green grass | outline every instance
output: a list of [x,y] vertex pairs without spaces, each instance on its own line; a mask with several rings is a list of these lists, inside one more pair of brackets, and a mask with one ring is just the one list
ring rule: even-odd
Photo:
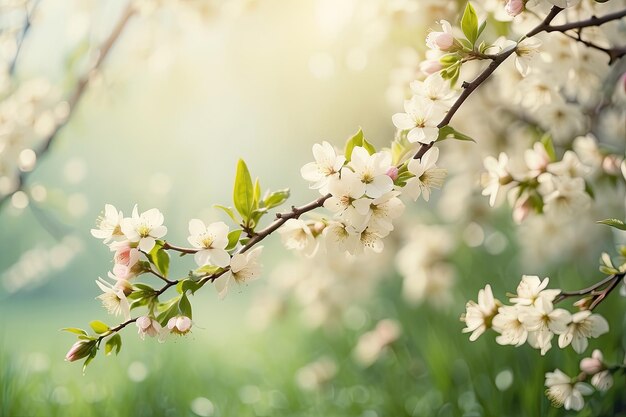
[[[295,308],[264,332],[254,332],[245,325],[247,294],[234,293],[223,303],[218,303],[214,294],[200,294],[194,298],[196,324],[192,334],[184,338],[172,338],[164,345],[152,340],[140,341],[131,325],[123,332],[124,344],[119,357],[97,357],[83,377],[80,365],[63,362],[63,356],[73,341],[72,335],[57,332],[63,326],[76,325],[104,315],[95,301],[87,299],[83,305],[53,297],[12,297],[0,306],[3,322],[0,362],[0,411],[3,416],[108,416],[193,416],[192,403],[198,396],[211,400],[213,416],[365,416],[503,416],[626,415],[625,385],[622,377],[617,375],[615,387],[604,395],[596,393],[582,412],[578,414],[551,407],[544,394],[544,373],[557,367],[570,374],[576,373],[581,357],[571,350],[554,348],[544,357],[526,345],[519,348],[498,346],[489,332],[474,343],[469,342],[459,318],[467,298],[475,299],[478,289],[490,280],[497,297],[504,299],[505,292],[514,290],[520,276],[494,272],[515,270],[510,261],[516,249],[512,247],[499,256],[486,255],[479,250],[462,249],[454,256],[459,274],[454,306],[446,313],[426,306],[410,307],[400,298],[400,279],[383,280],[376,297],[364,305],[371,317],[362,331],[344,329],[340,331],[310,330],[299,321]],[[353,360],[351,353],[360,334],[369,329],[381,318],[392,318],[399,321],[403,329],[402,337],[372,366],[364,368]],[[622,361],[624,352],[622,298],[615,296],[598,309],[609,320],[613,332],[592,342],[586,353],[599,346],[609,360]],[[295,383],[295,376],[299,368],[323,356],[331,357],[338,365],[337,377],[317,391],[304,391]],[[574,289],[585,281],[573,266],[554,272],[555,281]],[[142,368],[148,371],[144,380],[134,381],[129,375],[136,375]],[[495,385],[498,374],[500,379],[512,378],[511,386]]]

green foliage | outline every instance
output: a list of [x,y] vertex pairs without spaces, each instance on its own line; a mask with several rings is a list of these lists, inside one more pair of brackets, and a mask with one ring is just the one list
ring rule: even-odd
[[221,205],[216,204],[212,206],[223,211],[236,223],[238,222],[238,221],[232,208]]
[[64,331],[76,334],[78,335],[87,336],[87,332],[84,330],[77,328],[62,328],[61,331]]
[[109,326],[102,322],[97,320],[94,320],[89,323],[94,332],[98,334],[102,334],[108,332],[110,328],[109,327]]
[[442,69],[440,73],[443,79],[450,80],[451,86],[455,85],[460,75],[460,71],[462,64],[462,56],[458,53],[453,53],[444,55],[440,58],[440,62],[442,65]]
[[194,295],[196,291],[202,287],[202,284],[198,281],[189,278],[187,279],[181,280],[177,285],[176,287],[177,291],[181,294],[183,294],[189,291]]
[[365,139],[363,132],[360,127],[359,130],[351,137],[347,140],[344,151],[345,155],[346,161],[350,161],[354,147],[360,146],[366,149],[370,155],[374,154],[376,151],[375,147]]
[[166,326],[169,319],[175,316],[179,313],[179,308],[178,304],[181,296],[176,296],[166,302],[159,304],[157,308],[161,313],[155,318],[162,326]]
[[237,230],[230,231],[228,235],[228,246],[227,244],[226,250],[230,250],[234,249],[238,242],[241,235],[242,231],[241,229],[235,229]]
[[191,304],[185,292],[183,292],[178,303],[178,309],[180,314],[186,316],[190,318],[192,318],[192,309]]
[[265,196],[262,202],[262,207],[267,209],[271,209],[277,207],[281,205],[289,198],[290,194],[290,189],[277,190],[279,191],[271,192],[267,191]]
[[461,27],[468,41],[473,45],[474,45],[479,35],[479,31],[478,18],[475,10],[471,3],[472,2],[468,2],[465,8],[461,21]]
[[439,135],[436,141],[439,142],[448,139],[454,139],[462,141],[466,141],[477,142],[469,136],[458,131],[451,126],[447,125],[439,129]]
[[147,256],[151,264],[155,266],[158,272],[165,277],[167,277],[169,272],[170,258],[169,254],[163,247],[164,242],[159,240]]
[[255,203],[255,189],[254,189],[250,173],[246,164],[241,158],[238,162],[237,167],[233,195],[233,200],[235,208],[245,223],[250,218],[252,211],[256,208]]
[[554,145],[552,138],[549,134],[544,134],[546,135],[543,135],[540,141],[543,145],[545,150],[549,157],[552,162],[556,161],[556,153]]
[[115,350],[115,354],[118,355],[121,349],[122,344],[122,340],[120,334],[116,333],[107,340],[105,344],[105,355],[108,356]]
[[614,219],[606,219],[598,221],[597,223],[607,225],[614,228],[621,230],[626,230],[626,225],[622,220],[616,219],[612,218]]
[[[267,213],[269,209],[276,207],[284,203],[288,198],[290,194],[288,189],[279,190],[274,192],[267,190],[263,198],[261,198],[262,192],[262,188],[258,177],[253,184],[250,173],[244,161],[239,159],[237,167],[233,196],[233,200],[235,207],[241,218],[241,225],[246,233],[250,235],[259,223],[263,215]],[[238,224],[239,221],[231,208],[219,205],[216,205],[214,206],[224,211]],[[229,235],[229,247],[234,248],[235,244],[230,239],[236,235]]]

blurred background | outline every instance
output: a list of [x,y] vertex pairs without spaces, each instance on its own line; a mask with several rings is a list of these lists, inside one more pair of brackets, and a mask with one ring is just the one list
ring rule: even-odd
[[[441,18],[456,19],[461,1],[304,0],[140,1],[97,71],[87,78],[99,51],[125,13],[127,1],[0,0],[0,53],[5,64],[0,77],[2,134],[0,153],[0,194],[10,194],[23,174],[25,186],[1,205],[0,220],[0,414],[8,416],[196,416],[500,416],[565,415],[565,411],[551,408],[543,393],[544,373],[558,367],[576,371],[580,358],[570,350],[553,349],[544,358],[529,347],[497,347],[489,334],[470,344],[459,320],[467,302],[489,281],[500,299],[515,289],[522,273],[553,276],[554,287],[575,289],[597,280],[597,258],[612,242],[599,226],[573,225],[569,237],[557,236],[543,225],[515,232],[508,210],[489,211],[477,185],[483,157],[501,146],[497,135],[466,123],[470,115],[459,114],[459,129],[473,133],[479,144],[444,143],[442,165],[464,175],[453,176],[435,201],[411,204],[383,254],[354,260],[297,258],[282,247],[277,236],[267,240],[262,278],[219,301],[213,288],[206,288],[191,299],[195,309],[193,333],[161,344],[136,337],[133,325],[123,331],[124,347],[118,357],[98,357],[83,376],[80,365],[62,360],[74,338],[58,330],[64,327],[85,327],[93,318],[116,324],[100,306],[94,281],[109,270],[111,253],[88,233],[107,202],[128,214],[136,202],[142,211],[156,206],[164,213],[170,242],[186,245],[188,219],[227,220],[211,205],[230,203],[236,160],[242,158],[266,188],[291,188],[290,204],[303,204],[317,197],[300,177],[299,168],[312,159],[311,145],[324,139],[340,147],[360,126],[373,144],[387,147],[395,135],[390,115],[401,110],[409,82],[418,77],[425,33]],[[614,331],[591,343],[619,362],[623,359],[622,322],[619,296],[600,307]],[[581,415],[613,414],[622,407],[624,382],[618,378],[614,390],[594,397]],[[45,155],[35,158],[32,153],[58,125],[65,122]],[[77,106],[68,111],[67,101],[82,80],[88,80]],[[172,259],[172,271],[185,276],[190,258]]]

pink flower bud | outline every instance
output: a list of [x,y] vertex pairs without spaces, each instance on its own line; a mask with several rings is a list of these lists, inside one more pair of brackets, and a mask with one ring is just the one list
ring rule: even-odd
[[441,63],[437,60],[428,60],[420,63],[420,71],[427,75],[430,75],[438,72],[443,68]]
[[389,176],[394,182],[398,177],[398,168],[394,166],[392,166],[387,170],[386,175]]
[[436,32],[434,31],[429,33],[426,39],[427,46],[431,49],[437,49],[443,51],[448,51],[453,47],[455,39],[452,30],[450,23],[444,20],[441,20],[442,32]]
[[580,363],[580,367],[581,371],[589,375],[593,375],[603,370],[604,369],[604,365],[602,361],[602,353],[597,349],[593,351],[591,358],[586,358],[582,359]]
[[159,335],[162,329],[161,325],[157,321],[152,318],[148,316],[142,316],[137,319],[136,324],[138,328],[138,333],[143,340],[146,335],[153,337]]
[[191,319],[185,316],[177,316],[171,318],[168,322],[167,326],[170,331],[171,332],[176,334],[183,335],[189,332],[191,328],[192,324]]
[[621,158],[616,155],[607,155],[602,162],[602,167],[605,172],[610,175],[619,175],[621,170],[620,166],[623,162]]
[[509,0],[506,5],[505,8],[506,13],[513,17],[514,17],[520,14],[524,9],[524,0]]
[[454,42],[454,38],[452,34],[444,32],[431,32],[427,37],[427,45],[432,49],[438,49],[443,51],[447,51],[453,46]]
[[79,340],[72,346],[66,355],[65,360],[71,362],[87,357],[91,352],[95,345],[95,341],[89,340]]

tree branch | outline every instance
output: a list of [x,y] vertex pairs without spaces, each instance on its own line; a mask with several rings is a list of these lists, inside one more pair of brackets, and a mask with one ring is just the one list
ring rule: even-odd
[[626,17],[626,9],[625,9],[599,17],[593,16],[590,18],[585,20],[577,21],[565,24],[559,25],[549,25],[545,28],[543,30],[547,32],[556,32],[554,31],[564,32],[568,30],[579,29],[589,27],[600,26],[611,21],[618,20],[622,18]]
[[[114,45],[119,38],[131,17],[135,14],[135,9],[130,3],[122,14],[116,25],[109,36],[105,41],[100,48],[95,62],[90,71],[81,78],[78,81],[74,91],[69,98],[68,101],[70,112],[64,121],[58,124],[53,131],[40,145],[35,151],[38,160],[46,154],[62,129],[67,124],[84,94],[89,83],[93,73],[99,70]],[[0,198],[0,208],[17,192],[23,188],[28,177],[33,171],[19,173],[16,187],[8,193]]]

